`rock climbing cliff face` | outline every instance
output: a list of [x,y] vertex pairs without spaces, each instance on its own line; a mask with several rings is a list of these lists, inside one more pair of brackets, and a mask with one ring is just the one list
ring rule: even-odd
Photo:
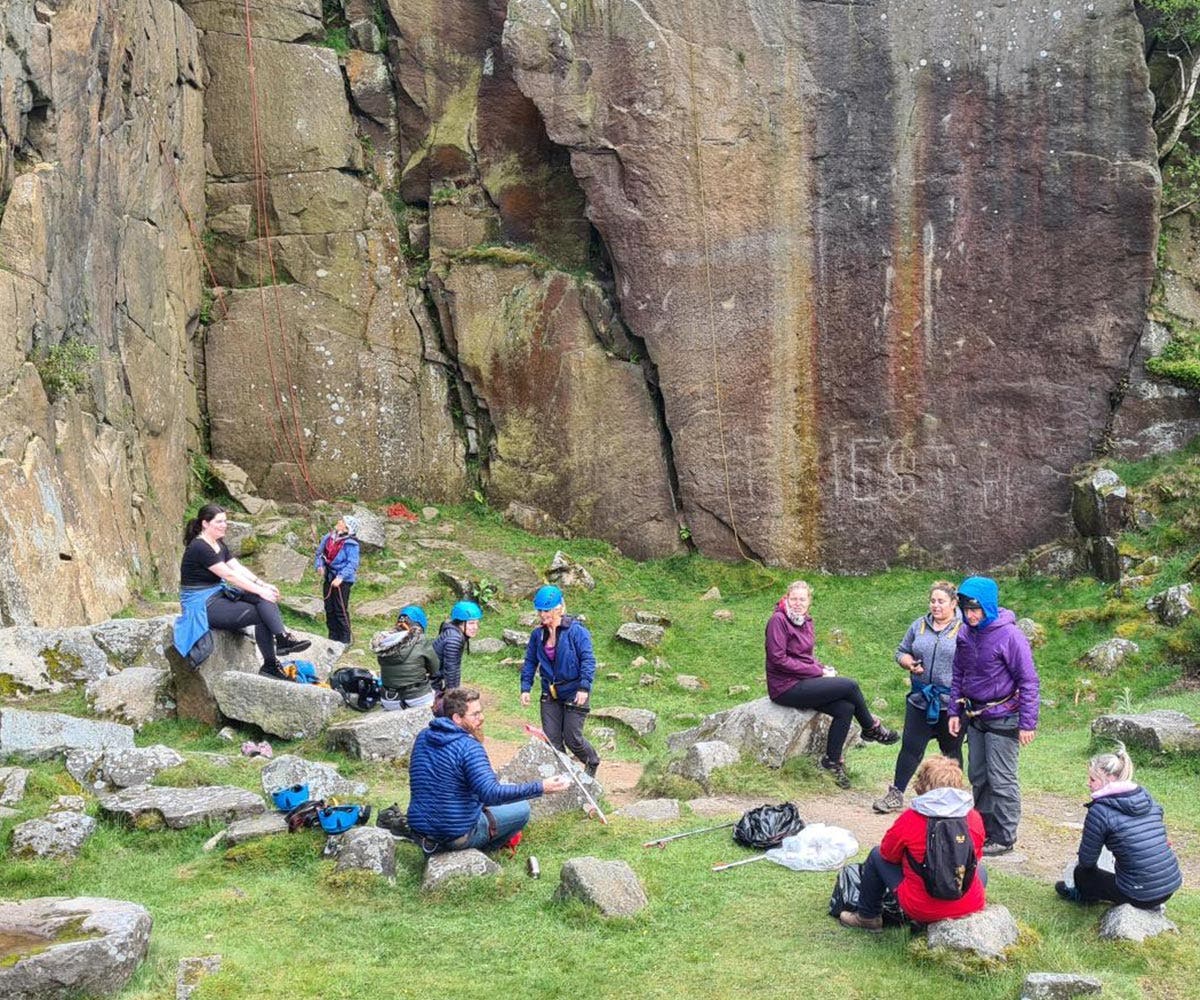
[[203,163],[198,36],[190,20],[169,0],[98,0],[35,4],[16,0],[0,8],[0,623],[55,623],[104,618],[128,602],[134,585],[173,580],[189,470],[188,451],[196,446],[198,420],[189,335],[201,303],[200,271],[188,227],[188,213],[203,226]]
[[1144,450],[1179,439],[1185,424],[1148,388],[1113,412],[1139,357],[1156,251],[1158,188],[1142,33],[1128,0],[963,3],[948,0],[383,0],[220,2],[213,0],[11,0],[0,15],[0,622],[104,617],[141,581],[174,585],[190,452],[236,461],[263,494],[290,500],[339,495],[455,500],[479,488],[498,509],[517,502],[531,522],[609,539],[634,556],[668,555],[690,544],[709,555],[858,570],[909,560],[984,567],[1065,530],[1071,467],[1113,440]]
[[552,138],[567,148],[615,267],[623,315],[658,365],[685,515],[701,550],[733,556],[745,550],[775,561],[862,568],[896,560],[903,549],[924,549],[950,561],[984,564],[1059,529],[1067,470],[1101,442],[1110,403],[1138,337],[1153,267],[1157,181],[1140,29],[1128,3],[738,3],[712,18],[701,3],[510,1],[503,44],[520,86],[539,105]]

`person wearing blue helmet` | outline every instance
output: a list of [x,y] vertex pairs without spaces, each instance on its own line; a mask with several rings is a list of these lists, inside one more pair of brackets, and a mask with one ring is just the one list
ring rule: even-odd
[[589,709],[596,664],[590,634],[580,622],[565,615],[565,604],[562,591],[557,586],[547,585],[536,590],[533,602],[541,624],[530,633],[520,683],[520,700],[523,707],[530,704],[534,675],[539,673],[541,681],[540,709],[542,728],[550,742],[561,752],[567,747],[584,765],[587,774],[594,777],[600,762],[597,752],[582,734]]
[[991,857],[1012,851],[1022,810],[1017,766],[1019,749],[1034,740],[1039,708],[1039,680],[1028,639],[1016,624],[1014,612],[1000,606],[997,583],[988,577],[969,577],[958,588],[959,605],[966,627],[959,629],[950,685],[948,731],[952,737],[965,730],[968,749],[968,771],[977,810],[983,816],[986,836],[983,853]]
[[476,602],[463,600],[456,603],[451,610],[450,619],[441,624],[437,638],[433,641],[433,648],[440,660],[444,689],[448,690],[459,687],[461,682],[461,665],[464,652],[469,653],[469,642],[478,632],[483,612]]
[[376,633],[371,642],[371,649],[376,655],[380,670],[381,698],[380,703],[386,711],[431,706],[435,699],[433,687],[441,683],[440,661],[429,640],[425,638],[428,618],[419,606],[409,605],[398,610],[395,627]]

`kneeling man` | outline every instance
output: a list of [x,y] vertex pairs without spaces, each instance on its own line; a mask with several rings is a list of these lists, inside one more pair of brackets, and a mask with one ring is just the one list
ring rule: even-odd
[[479,691],[461,687],[445,692],[442,717],[436,717],[416,738],[410,760],[410,802],[406,815],[411,830],[422,837],[427,850],[495,849],[503,846],[528,823],[531,814],[528,799],[567,790],[571,780],[565,775],[557,775],[544,781],[515,784],[500,783],[481,744],[484,720]]

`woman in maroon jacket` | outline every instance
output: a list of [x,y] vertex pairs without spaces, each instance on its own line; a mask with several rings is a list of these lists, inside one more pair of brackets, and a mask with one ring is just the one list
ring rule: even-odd
[[806,581],[798,580],[790,584],[784,597],[777,606],[766,627],[766,672],[769,698],[775,703],[787,707],[813,710],[832,716],[824,755],[820,761],[820,767],[830,772],[839,787],[849,788],[850,780],[845,770],[842,752],[853,716],[861,725],[863,740],[893,745],[899,737],[870,712],[857,681],[836,675],[834,668],[822,664],[813,657],[814,631],[812,620],[808,613],[811,605],[811,590]]

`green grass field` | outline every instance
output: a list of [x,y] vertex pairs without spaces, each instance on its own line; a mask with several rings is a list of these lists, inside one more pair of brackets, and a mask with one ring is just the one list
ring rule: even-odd
[[[1101,911],[1060,903],[1046,881],[996,871],[988,888],[989,901],[1006,904],[1023,927],[1023,941],[1007,963],[991,969],[930,957],[921,940],[897,929],[876,938],[843,930],[826,913],[832,873],[794,873],[766,862],[714,875],[711,864],[740,855],[724,833],[677,842],[661,852],[640,847],[649,838],[709,824],[685,811],[678,824],[647,824],[616,818],[606,828],[575,813],[532,824],[517,859],[503,859],[503,875],[424,898],[417,892],[423,863],[415,847],[399,843],[396,885],[370,877],[338,877],[320,854],[324,837],[311,830],[205,854],[200,848],[215,828],[143,833],[103,822],[78,861],[67,864],[6,859],[0,869],[0,896],[99,895],[139,901],[155,916],[150,955],[123,995],[128,1000],[173,997],[176,964],[184,956],[221,954],[222,970],[202,981],[196,999],[247,997],[346,998],[370,995],[397,997],[793,997],[817,990],[830,997],[1017,997],[1023,976],[1032,971],[1085,971],[1102,977],[1107,997],[1191,997],[1200,974],[1200,893],[1188,885],[1168,906],[1182,933],[1138,945],[1100,943],[1095,932]],[[509,528],[485,511],[444,507],[439,521],[454,524],[453,540],[517,555],[541,569],[560,546],[594,573],[596,591],[568,593],[568,610],[586,615],[600,661],[594,703],[650,708],[660,716],[657,732],[640,741],[621,731],[617,756],[646,765],[645,793],[698,794],[693,786],[665,775],[666,737],[709,713],[764,694],[762,641],[765,620],[789,579],[803,574],[813,585],[819,656],[856,678],[890,724],[900,724],[906,681],[891,657],[910,620],[923,611],[929,581],[961,573],[902,572],[839,578],[683,557],[636,565],[600,542],[543,540]],[[1152,589],[1120,599],[1094,580],[1002,580],[1002,604],[1044,625],[1048,639],[1036,652],[1044,699],[1038,739],[1021,754],[1022,789],[1083,799],[1092,718],[1113,708],[1172,707],[1200,718],[1200,696],[1192,683],[1196,631],[1158,627],[1141,607],[1149,592],[1179,581],[1196,550],[1194,529],[1166,511],[1153,536],[1130,536],[1126,543],[1162,553],[1166,566]],[[645,885],[651,905],[636,919],[606,922],[577,904],[553,900],[561,863],[580,854],[629,861]],[[1136,757],[1139,778],[1165,807],[1171,832],[1190,845],[1200,840],[1199,759]],[[778,800],[835,794],[828,779],[802,760],[777,771],[742,763],[718,775],[717,789]],[[466,659],[463,676],[496,698],[487,733],[500,739],[523,739],[516,666],[500,663],[510,652]],[[640,651],[615,640],[614,633],[636,608],[660,611],[674,620],[657,655],[667,662],[651,687],[639,682],[654,666],[630,666]],[[343,773],[368,782],[376,809],[408,796],[403,768],[340,759],[312,740],[274,748],[339,763]],[[37,764],[18,817],[0,822],[0,843],[19,820],[43,814],[55,795],[78,791],[59,763]],[[261,791],[256,763],[238,759],[228,769],[200,759],[159,777],[162,784],[236,783]],[[1077,663],[1080,654],[1118,631],[1137,640],[1142,651],[1111,677],[1088,676]],[[162,742],[187,750],[229,750],[210,729],[188,722],[162,722],[139,732],[138,745]],[[408,567],[393,585],[409,582],[434,566],[466,569],[458,554],[405,545],[371,559],[368,569],[388,569],[399,554]],[[876,748],[848,756],[855,787],[883,791],[895,757]],[[506,601],[484,620],[483,636],[514,626],[526,604]],[[1193,459],[1183,455],[1182,466],[1122,469],[1149,489],[1159,475],[1184,476]],[[28,706],[82,711],[78,692],[32,700]],[[354,620],[359,649],[384,621]],[[676,673],[701,677],[704,690],[688,692],[675,683]],[[356,588],[355,604],[385,594],[388,585]],[[533,881],[524,870],[529,852],[539,856],[543,877]],[[448,592],[429,612],[435,624],[453,602]],[[713,585],[724,595],[718,603],[697,599]],[[293,592],[316,593],[316,582],[307,577]],[[718,607],[733,612],[732,622],[713,618]]]

